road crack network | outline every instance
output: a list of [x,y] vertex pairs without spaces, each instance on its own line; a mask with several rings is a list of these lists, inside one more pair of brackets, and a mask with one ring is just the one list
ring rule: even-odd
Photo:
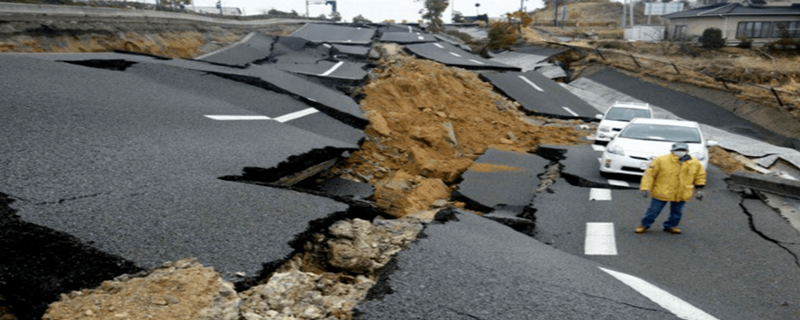
[[744,204],[746,198],[742,196],[739,206],[743,209],[744,214],[748,216],[748,222],[751,230],[763,239],[773,243],[790,254],[794,259],[795,264],[800,268],[800,258],[792,251],[787,247],[781,241],[774,239],[757,229],[755,225],[753,216]]

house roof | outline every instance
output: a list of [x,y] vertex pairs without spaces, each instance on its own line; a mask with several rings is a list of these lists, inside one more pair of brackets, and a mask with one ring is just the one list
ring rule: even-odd
[[800,6],[795,4],[791,6],[747,6],[737,3],[731,3],[727,4],[719,4],[711,5],[665,15],[664,17],[669,19],[680,18],[694,18],[728,16],[795,16],[800,15]]

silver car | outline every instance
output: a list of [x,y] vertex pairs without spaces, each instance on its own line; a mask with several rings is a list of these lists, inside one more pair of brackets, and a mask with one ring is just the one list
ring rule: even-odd
[[642,175],[652,160],[659,156],[669,154],[672,143],[681,142],[686,143],[689,147],[689,153],[700,161],[705,169],[708,163],[708,147],[717,145],[716,141],[705,139],[699,126],[696,122],[678,120],[635,118],[606,146],[600,161],[600,172],[604,175],[613,173],[635,175]]
[[605,145],[615,136],[634,118],[653,118],[653,113],[651,107],[645,103],[621,102],[617,102],[607,110],[605,114],[599,114],[595,117],[601,120],[596,131],[594,143],[600,145]]

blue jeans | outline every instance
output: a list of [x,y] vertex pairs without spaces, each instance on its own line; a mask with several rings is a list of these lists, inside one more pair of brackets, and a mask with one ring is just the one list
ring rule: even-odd
[[[648,228],[652,225],[655,220],[668,202],[652,198],[650,205],[646,212],[644,217],[642,220],[641,225]],[[682,209],[686,202],[681,201],[679,202],[670,202],[670,215],[663,225],[665,229],[668,228],[677,227],[682,217]]]

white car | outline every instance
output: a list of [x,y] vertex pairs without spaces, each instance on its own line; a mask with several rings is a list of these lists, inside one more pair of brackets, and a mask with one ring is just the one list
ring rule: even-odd
[[594,144],[605,145],[615,136],[634,118],[653,118],[653,113],[651,108],[648,103],[617,102],[607,110],[605,114],[598,114],[596,118],[601,119],[595,134]]
[[712,140],[706,141],[697,122],[689,121],[661,119],[635,118],[605,147],[600,162],[600,171],[602,175],[613,174],[643,175],[649,164],[656,157],[670,153],[671,145],[677,142],[686,143],[689,147],[689,153],[700,161],[705,169],[708,163],[708,148],[718,144]]

